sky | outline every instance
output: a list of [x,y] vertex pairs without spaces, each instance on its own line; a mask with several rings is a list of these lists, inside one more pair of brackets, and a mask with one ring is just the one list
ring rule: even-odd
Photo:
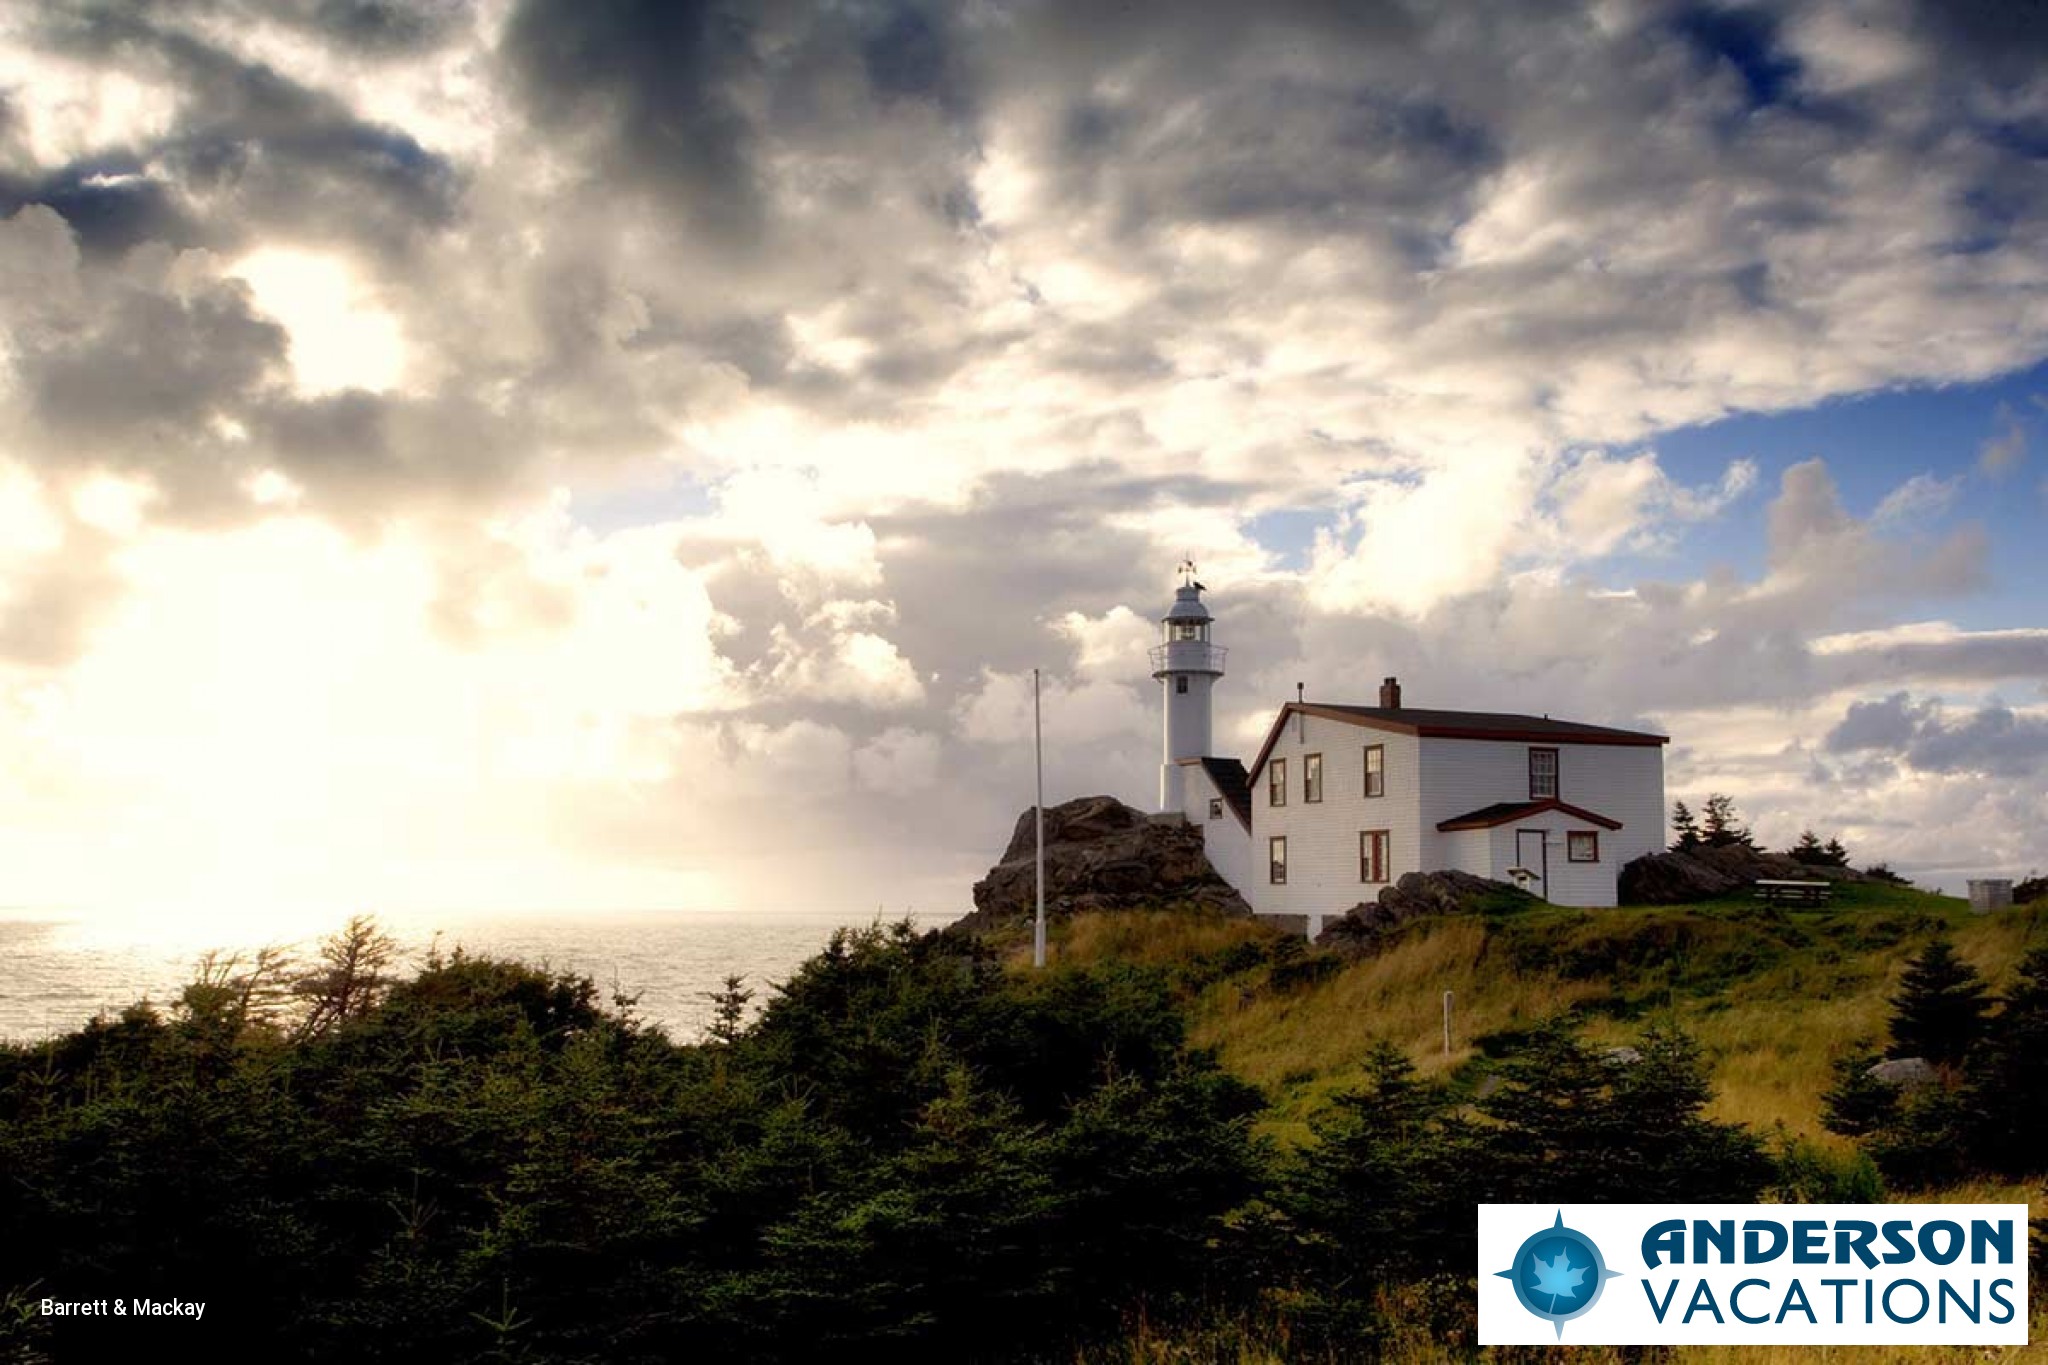
[[1145,657],[1184,555],[1197,561],[1231,666],[1218,691],[1218,747],[1247,754],[1298,681],[1313,699],[1366,702],[1389,673],[1417,706],[1535,711],[1668,732],[1667,794],[1729,793],[1767,843],[1809,827],[1935,885],[2048,864],[2048,59],[2039,4],[1971,1],[1102,4],[1072,0],[726,5],[617,0],[188,0],[176,5],[0,0],[0,904],[251,921],[379,908],[959,909],[1032,797],[1029,670],[1043,669],[1048,794],[1155,797],[1160,703]]

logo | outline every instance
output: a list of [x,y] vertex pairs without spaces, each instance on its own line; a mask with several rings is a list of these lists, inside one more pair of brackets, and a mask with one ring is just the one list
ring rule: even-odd
[[2015,1345],[2028,1343],[2028,1208],[2023,1204],[1861,1204],[1559,1203],[1477,1205],[1477,1343],[1487,1345],[1562,1345],[1568,1323],[1573,1345],[1749,1345],[1772,1348],[1843,1344]]
[[1620,1272],[1607,1270],[1599,1249],[1590,1237],[1563,1224],[1561,1209],[1554,1224],[1524,1239],[1515,1255],[1511,1267],[1494,1273],[1512,1283],[1521,1306],[1530,1313],[1552,1323],[1561,1341],[1564,1323],[1587,1313],[1599,1299],[1605,1280],[1618,1277]]

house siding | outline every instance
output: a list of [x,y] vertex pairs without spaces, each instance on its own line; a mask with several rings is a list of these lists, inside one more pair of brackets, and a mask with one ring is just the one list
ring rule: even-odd
[[[1335,917],[1362,901],[1376,898],[1381,885],[1360,880],[1359,833],[1380,828],[1389,831],[1388,880],[1420,867],[1418,744],[1416,737],[1378,731],[1299,713],[1289,718],[1269,757],[1286,759],[1288,779],[1287,805],[1270,807],[1265,770],[1252,785],[1252,877],[1247,898],[1259,913],[1311,915]],[[1364,797],[1364,749],[1373,743],[1384,747],[1384,796]],[[1309,753],[1323,754],[1323,801],[1312,805],[1303,802],[1303,755]],[[1276,887],[1268,882],[1267,841],[1276,835],[1288,838],[1288,883]]]
[[[1239,864],[1234,841],[1219,867],[1259,913],[1309,916],[1310,929],[1379,893],[1380,884],[1360,880],[1359,833],[1373,828],[1389,831],[1388,881],[1411,871],[1456,868],[1501,880],[1516,863],[1516,830],[1542,831],[1548,853],[1547,897],[1557,904],[1614,905],[1619,868],[1634,857],[1661,849],[1664,841],[1662,746],[1479,740],[1412,736],[1299,713],[1288,717],[1267,758],[1287,763],[1287,804],[1273,808],[1264,769],[1252,781],[1252,829]],[[1547,812],[1491,829],[1442,832],[1438,823],[1496,803],[1528,798],[1528,751],[1533,746],[1558,751],[1558,795],[1566,802],[1619,822],[1621,829],[1604,829],[1560,812]],[[1384,797],[1364,797],[1364,749],[1378,744],[1384,752]],[[1323,802],[1311,805],[1303,800],[1303,755],[1323,754]],[[1599,861],[1570,864],[1567,836],[1577,829],[1599,834]],[[1277,835],[1288,840],[1288,882],[1271,885],[1267,863],[1268,841]],[[1202,792],[1200,806],[1189,800],[1189,818],[1205,821],[1210,782],[1190,777],[1189,786]]]
[[[1422,822],[1435,866],[1461,867],[1500,879],[1515,862],[1515,829],[1543,830],[1551,868],[1547,898],[1561,905],[1614,905],[1619,868],[1640,854],[1659,851],[1664,843],[1662,747],[1560,743],[1539,745],[1517,742],[1425,738],[1423,744]],[[1462,839],[1470,832],[1437,832],[1436,824],[1497,802],[1524,800],[1528,794],[1528,752],[1531,747],[1551,747],[1558,751],[1558,796],[1565,802],[1622,823],[1620,830],[1602,829],[1558,812],[1549,812],[1493,829],[1485,864],[1462,862],[1477,851]],[[1565,837],[1570,830],[1597,830],[1601,857],[1596,864],[1569,864]]]
[[[1205,852],[1211,864],[1222,878],[1242,893],[1252,884],[1255,870],[1251,835],[1233,812],[1206,770],[1197,763],[1181,766],[1185,818],[1202,831]],[[1209,811],[1210,800],[1225,800],[1221,816],[1210,818]],[[1256,871],[1262,874],[1264,869],[1261,862]]]

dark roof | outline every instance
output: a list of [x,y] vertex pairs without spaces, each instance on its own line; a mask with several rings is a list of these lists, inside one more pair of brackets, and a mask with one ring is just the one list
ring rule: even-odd
[[1522,714],[1288,702],[1283,706],[1248,773],[1257,776],[1290,714],[1296,711],[1377,730],[1428,737],[1507,741],[1538,744],[1561,743],[1630,746],[1660,746],[1669,742],[1667,736]]
[[1242,762],[1234,758],[1202,757],[1199,762],[1230,809],[1248,828],[1251,820],[1251,796],[1247,772]]
[[1621,828],[1623,823],[1553,798],[1532,801],[1497,803],[1439,822],[1436,828],[1443,832],[1491,828],[1542,813],[1555,811],[1613,831]]

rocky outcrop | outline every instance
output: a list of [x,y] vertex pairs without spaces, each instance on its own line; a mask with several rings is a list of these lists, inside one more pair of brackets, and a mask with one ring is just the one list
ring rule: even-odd
[[1911,1090],[1937,1083],[1941,1077],[1935,1067],[1925,1058],[1915,1056],[1880,1061],[1867,1068],[1866,1074],[1871,1078],[1901,1090]]
[[1684,852],[1667,852],[1645,855],[1626,864],[1619,875],[1618,896],[1622,905],[1658,905],[1679,904],[1728,895],[1751,886],[1757,879],[1861,881],[1864,875],[1847,868],[1808,865],[1783,854],[1733,844],[1720,846],[1702,845]]
[[[1205,855],[1201,827],[1181,821],[1156,821],[1110,796],[1092,796],[1069,801],[1045,810],[1045,886],[1048,917],[1078,912],[1188,905],[1246,917],[1252,912],[1239,893],[1220,877]],[[1027,809],[1019,818],[1002,858],[972,890],[976,909],[960,922],[963,928],[982,931],[1035,913],[1034,855],[1035,847],[1034,811]]]
[[1457,870],[1407,873],[1380,891],[1376,900],[1355,905],[1342,916],[1328,922],[1317,942],[1326,946],[1357,951],[1366,951],[1391,929],[1416,918],[1469,911],[1478,908],[1508,908],[1537,904],[1536,898],[1511,885]]

